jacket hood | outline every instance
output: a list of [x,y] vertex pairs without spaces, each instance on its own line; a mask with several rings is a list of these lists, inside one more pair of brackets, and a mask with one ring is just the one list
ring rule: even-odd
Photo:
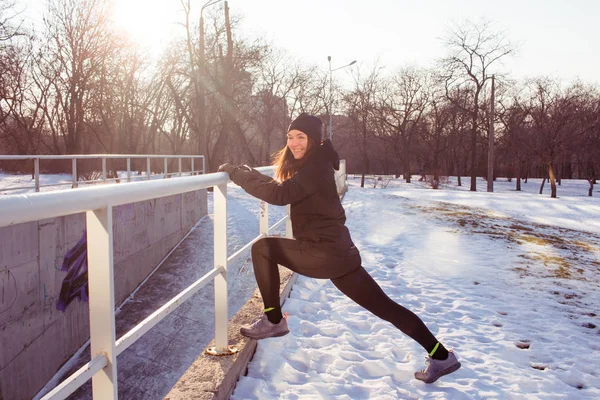
[[327,140],[323,141],[317,150],[317,154],[321,157],[324,157],[328,161],[329,161],[331,165],[336,171],[339,170],[340,160],[339,156],[337,152],[334,148],[332,143],[330,139],[325,139]]

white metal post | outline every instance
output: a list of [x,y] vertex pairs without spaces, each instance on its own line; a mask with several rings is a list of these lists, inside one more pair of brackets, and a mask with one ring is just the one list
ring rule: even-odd
[[193,176],[196,175],[194,169],[195,165],[194,167],[194,157],[192,157],[190,158],[191,162],[191,174],[189,174]]
[[293,237],[293,232],[291,218],[291,205],[288,204],[286,207],[286,210],[288,217],[286,221],[286,237],[292,239]]
[[228,315],[227,290],[227,184],[222,184],[214,187],[213,197],[214,211],[214,263],[215,267],[222,266],[225,271],[221,274],[216,276],[214,281],[215,295],[215,344],[217,352],[222,351],[227,351],[228,345],[227,331]]
[[102,180],[105,181],[106,181],[107,177],[107,173],[106,158],[102,158]]
[[72,160],[72,188],[76,188],[78,187],[77,170],[77,160],[78,159],[74,158]]
[[336,172],[336,184],[338,192],[340,195],[346,192],[347,191],[346,180],[346,161],[344,160],[340,160],[340,164],[339,171]]
[[340,172],[342,176],[343,181],[343,185],[344,191],[345,193],[347,190],[347,177],[346,164],[346,160],[341,160],[340,165]]
[[35,191],[38,192],[40,191],[40,173],[39,158],[35,158],[34,161],[34,171],[35,187]]
[[206,174],[206,167],[205,158],[206,157],[202,156],[202,174]]
[[168,178],[168,162],[167,158],[164,158],[164,178]]
[[147,179],[150,180],[151,172],[151,168],[150,159],[148,156],[147,161]]
[[127,161],[127,182],[130,182],[131,180],[131,160],[128,156]]
[[182,160],[180,156],[178,159],[179,174],[178,176],[182,177]]
[[265,201],[259,200],[259,234],[262,235],[269,236],[269,205]]
[[107,206],[106,208],[86,212],[87,230],[87,244],[88,274],[90,321],[90,332],[91,354],[92,358],[98,354],[105,354],[108,360],[108,365],[92,377],[92,391],[94,399],[117,399],[117,370],[115,344],[116,335],[115,330],[114,297],[113,234],[112,206]]

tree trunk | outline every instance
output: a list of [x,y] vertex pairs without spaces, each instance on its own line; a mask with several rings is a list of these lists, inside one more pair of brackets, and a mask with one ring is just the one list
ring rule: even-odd
[[439,169],[438,165],[439,161],[439,152],[436,147],[436,150],[434,150],[433,161],[432,160],[433,168],[433,177],[434,181],[438,182],[440,181],[439,176]]
[[548,163],[548,167],[549,179],[551,186],[551,198],[556,198],[557,196],[557,191],[556,180],[553,169],[551,163]]
[[233,129],[236,134],[238,138],[238,141],[246,158],[247,162],[251,165],[257,165],[256,160],[250,149],[248,142],[241,128],[240,124],[236,121],[232,121],[233,123]]
[[477,129],[478,111],[478,107],[479,87],[475,95],[474,102],[475,110],[472,117],[471,138],[470,148],[471,154],[471,180],[470,191],[476,191],[476,177],[477,155]]
[[541,195],[543,192],[544,185],[546,180],[546,177],[544,177],[540,187],[539,194]]
[[462,186],[461,173],[462,172],[460,162],[457,157],[457,186],[461,187]]
[[406,183],[411,183],[410,159],[410,150],[407,144],[405,144],[404,149],[403,165],[404,175]]
[[588,193],[588,196],[590,197],[594,196],[593,195],[594,179],[588,179],[589,185],[590,185]]
[[476,134],[477,136],[476,127],[476,121],[474,121],[472,130],[471,135],[471,169],[471,178],[470,191],[476,191],[476,147],[477,149],[476,142]]

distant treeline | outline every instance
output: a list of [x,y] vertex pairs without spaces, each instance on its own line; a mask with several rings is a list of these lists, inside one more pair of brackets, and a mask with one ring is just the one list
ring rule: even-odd
[[[584,178],[594,182],[600,170],[600,96],[598,87],[580,81],[566,85],[559,80],[541,77],[518,81],[503,73],[501,61],[513,55],[514,47],[487,22],[455,24],[444,40],[445,51],[430,70],[400,66],[393,71],[378,67],[366,69],[360,62],[348,68],[354,79],[351,87],[341,87],[330,72],[300,63],[285,52],[260,41],[252,41],[238,34],[236,13],[231,14],[228,5],[205,9],[205,21],[191,12],[191,0],[182,0],[181,36],[173,41],[158,59],[151,59],[119,32],[109,12],[111,0],[49,0],[44,15],[45,25],[35,32],[26,29],[18,12],[22,7],[17,0],[0,0],[0,154],[68,154],[117,153],[140,154],[205,154],[209,172],[225,161],[263,165],[270,163],[271,154],[284,145],[284,134],[291,119],[302,111],[321,116],[326,127],[332,110],[333,141],[352,173],[414,174],[487,176],[490,130],[494,130],[494,175],[509,177],[549,177],[553,185],[555,178]],[[30,162],[0,162],[0,169],[31,171]],[[60,161],[44,163],[49,172],[71,171],[68,163]],[[492,117],[492,75],[495,85]],[[94,165],[85,163],[83,169],[95,169]]]

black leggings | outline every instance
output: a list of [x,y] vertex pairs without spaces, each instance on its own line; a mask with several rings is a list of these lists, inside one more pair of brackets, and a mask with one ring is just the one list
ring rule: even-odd
[[360,255],[340,256],[332,254],[321,247],[308,242],[281,238],[262,238],[252,246],[252,257],[257,283],[263,299],[265,309],[272,308],[280,311],[280,302],[279,295],[280,279],[278,269],[278,263],[299,274],[313,278],[330,279],[336,287],[352,300],[377,316],[391,323],[422,346],[429,352],[438,341],[417,315],[390,299],[381,288],[361,265]]

